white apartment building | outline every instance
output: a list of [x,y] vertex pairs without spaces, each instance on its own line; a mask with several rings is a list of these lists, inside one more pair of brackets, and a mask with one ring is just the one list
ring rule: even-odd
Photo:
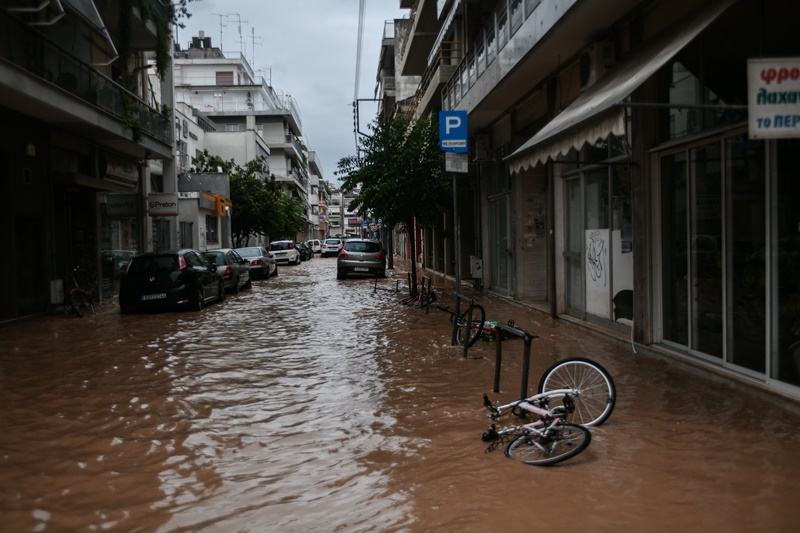
[[291,96],[279,93],[262,77],[256,75],[246,58],[239,53],[225,53],[211,45],[211,39],[200,32],[199,36],[193,37],[188,49],[175,52],[174,71],[176,103],[190,106],[215,123],[217,130],[205,132],[204,146],[210,153],[243,165],[259,157],[267,158],[269,171],[286,190],[301,202],[307,224],[303,231],[304,235],[315,234],[320,223],[312,207],[316,192],[310,178],[310,168],[319,179],[322,172],[320,165],[311,161],[311,152],[303,139],[301,118],[297,104]]

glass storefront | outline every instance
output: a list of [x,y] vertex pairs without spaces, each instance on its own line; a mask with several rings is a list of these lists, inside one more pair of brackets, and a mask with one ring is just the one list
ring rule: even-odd
[[[735,132],[660,156],[660,261],[663,266],[660,283],[661,340],[693,354],[756,377],[769,378],[800,385],[800,350],[800,287],[797,274],[800,270],[800,218],[798,214],[800,166],[793,155],[800,146],[800,141],[782,141],[774,145],[759,141],[749,141],[745,132]],[[773,157],[767,158],[767,146],[773,151]],[[769,190],[773,190],[774,202],[770,201]],[[769,209],[771,202],[778,209]]]
[[119,278],[130,260],[140,251],[139,203],[137,194],[125,194],[103,193],[99,197],[100,209],[100,244],[102,287],[103,298],[109,298],[119,293]]

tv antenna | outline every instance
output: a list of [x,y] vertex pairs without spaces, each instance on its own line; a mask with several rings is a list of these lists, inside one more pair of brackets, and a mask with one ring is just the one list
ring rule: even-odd
[[263,45],[263,41],[256,43],[256,39],[262,40],[262,36],[255,36],[255,28],[251,26],[252,48],[252,65],[254,69],[255,67],[255,46],[257,43],[260,47],[261,46]]
[[220,40],[218,46],[220,50],[223,50],[222,31],[223,28],[227,27],[223,22],[223,18],[227,18],[233,15],[227,14],[213,14],[211,15],[220,17]]
[[230,17],[236,17],[238,24],[239,41],[240,47],[240,51],[244,57],[244,44],[242,32],[242,22],[247,23],[247,20],[242,21],[239,13],[228,15]]

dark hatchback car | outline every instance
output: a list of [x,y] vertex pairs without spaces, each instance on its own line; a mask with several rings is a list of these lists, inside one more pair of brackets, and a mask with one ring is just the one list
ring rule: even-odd
[[225,298],[224,282],[216,267],[198,251],[189,249],[145,253],[132,259],[120,281],[119,305],[122,313],[142,311],[179,310],[183,309],[200,310],[208,303]]
[[313,257],[313,253],[311,248],[304,242],[295,242],[295,246],[300,254],[301,261],[307,261]]
[[386,255],[381,245],[378,241],[367,239],[348,239],[344,244],[337,258],[337,279],[342,279],[349,275],[359,275],[376,276],[382,278],[386,276]]

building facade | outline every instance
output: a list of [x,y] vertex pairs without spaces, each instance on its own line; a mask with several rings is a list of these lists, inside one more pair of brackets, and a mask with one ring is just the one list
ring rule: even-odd
[[[0,148],[4,182],[13,201],[0,217],[7,231],[8,253],[0,268],[3,279],[13,280],[11,296],[0,307],[0,322],[60,310],[67,273],[77,266],[87,275],[83,285],[96,300],[114,297],[120,257],[176,243],[178,233],[173,218],[150,209],[149,196],[154,193],[167,204],[177,197],[173,155],[171,42],[169,29],[174,13],[160,2],[115,3],[66,0],[34,3],[21,0],[11,0],[0,5],[0,25],[4,36],[0,49],[0,121],[13,127],[4,128]],[[146,74],[150,56],[155,58],[162,98],[158,100],[150,90]]]
[[[299,108],[292,96],[279,93],[263,77],[256,75],[246,58],[240,53],[223,52],[211,44],[211,39],[201,32],[197,37],[193,37],[187,49],[176,52],[175,63],[175,87],[176,101],[194,108],[216,125],[215,131],[206,132],[204,146],[212,154],[241,165],[261,157],[267,162],[269,172],[283,188],[301,203],[306,224],[292,238],[305,240],[305,235],[316,234],[319,224],[318,215],[313,207],[317,194],[312,178],[317,182],[322,172],[321,166],[304,139]],[[287,236],[269,236],[273,238]]]
[[[753,133],[753,96],[747,90],[760,77],[765,88],[761,107],[781,98],[790,105],[797,89],[768,86],[770,72],[786,72],[786,84],[798,70],[799,45],[790,26],[800,7],[780,1],[720,0],[676,4],[651,1],[509,0],[475,2],[418,0],[399,4],[410,9],[410,29],[394,75],[422,76],[419,88],[407,111],[419,116],[445,110],[466,110],[470,137],[469,172],[459,178],[460,272],[469,273],[469,256],[482,260],[482,284],[488,290],[629,338],[660,352],[790,398],[800,399],[800,307],[796,273],[800,247],[800,219],[794,206],[800,198],[795,159],[791,155],[799,142],[789,126],[798,109],[776,112],[771,137]],[[422,261],[425,268],[450,275],[451,264],[436,232],[426,232]]]

